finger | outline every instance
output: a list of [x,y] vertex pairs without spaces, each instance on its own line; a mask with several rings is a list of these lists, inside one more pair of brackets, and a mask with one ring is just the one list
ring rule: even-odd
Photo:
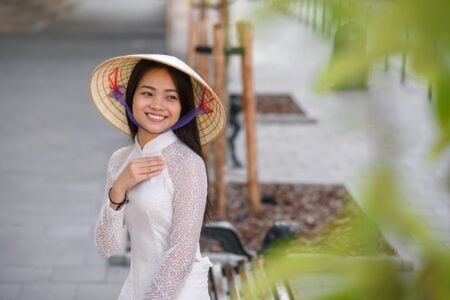
[[138,158],[134,159],[133,161],[137,163],[142,163],[156,161],[163,161],[163,160],[162,156],[148,156],[150,157],[146,157]]
[[139,164],[138,167],[140,168],[157,167],[161,167],[165,166],[165,163],[162,161],[156,161],[151,162],[148,162]]
[[142,175],[146,175],[146,174],[158,171],[162,171],[165,167],[164,165],[153,165],[151,166],[132,166],[130,170],[131,171],[131,175],[136,178]]
[[164,168],[163,164],[158,166],[149,166],[140,168],[139,171],[140,174],[145,174],[157,171],[162,171]]
[[145,171],[160,170],[166,167],[164,163],[152,163],[150,164],[144,164],[140,165],[138,169],[140,172]]
[[148,173],[145,175],[146,179],[149,179],[159,175],[162,171],[160,170],[159,170],[152,172]]
[[137,162],[133,163],[132,167],[138,169],[150,167],[155,166],[163,166],[165,165],[164,161],[140,161],[142,162]]
[[154,177],[159,175],[161,172],[161,170],[157,170],[155,171],[139,175],[138,180],[140,182],[146,180],[147,180]]

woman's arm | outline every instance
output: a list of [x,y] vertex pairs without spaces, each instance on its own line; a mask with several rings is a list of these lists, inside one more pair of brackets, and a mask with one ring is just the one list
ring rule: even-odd
[[99,217],[95,229],[95,239],[96,245],[102,255],[108,257],[116,253],[118,250],[121,244],[124,232],[124,210],[123,208],[117,211],[110,207],[110,202],[108,193],[113,183],[113,175],[124,160],[122,153],[123,153],[124,149],[120,149],[113,154],[109,160],[103,202]]
[[196,156],[191,158],[183,157],[183,163],[172,168],[169,166],[175,162],[167,162],[170,175],[172,169],[177,168],[171,176],[174,186],[173,214],[172,229],[169,242],[169,248],[164,257],[164,261],[160,269],[152,283],[144,299],[152,300],[175,299],[177,294],[182,286],[186,277],[190,272],[198,246],[206,202],[207,190],[207,178],[204,164],[200,157]]

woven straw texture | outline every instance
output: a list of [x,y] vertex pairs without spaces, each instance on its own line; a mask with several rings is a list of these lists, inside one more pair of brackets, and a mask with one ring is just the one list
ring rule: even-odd
[[203,145],[212,141],[219,136],[226,124],[226,118],[224,110],[219,98],[209,86],[195,71],[182,61],[174,57],[166,55],[151,54],[143,55],[129,55],[112,58],[100,64],[92,73],[90,83],[90,93],[95,105],[101,114],[112,124],[127,135],[131,135],[129,130],[124,107],[116,100],[109,96],[110,92],[109,74],[114,68],[118,67],[118,84],[126,87],[133,68],[140,59],[144,59],[156,61],[168,65],[188,74],[192,78],[194,97],[196,106],[199,105],[204,87],[206,88],[205,101],[213,100],[207,105],[214,111],[207,114],[197,115],[196,120],[198,125],[201,144]]

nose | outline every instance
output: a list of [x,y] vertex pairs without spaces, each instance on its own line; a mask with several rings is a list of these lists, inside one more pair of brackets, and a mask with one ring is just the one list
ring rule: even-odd
[[163,102],[163,97],[160,95],[155,95],[157,96],[153,97],[149,104],[150,107],[155,110],[162,110],[164,109]]

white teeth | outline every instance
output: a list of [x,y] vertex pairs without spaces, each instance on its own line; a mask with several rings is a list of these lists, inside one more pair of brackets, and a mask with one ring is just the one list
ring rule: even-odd
[[158,120],[162,120],[166,117],[163,116],[152,114],[149,113],[145,115],[149,116],[147,117]]

